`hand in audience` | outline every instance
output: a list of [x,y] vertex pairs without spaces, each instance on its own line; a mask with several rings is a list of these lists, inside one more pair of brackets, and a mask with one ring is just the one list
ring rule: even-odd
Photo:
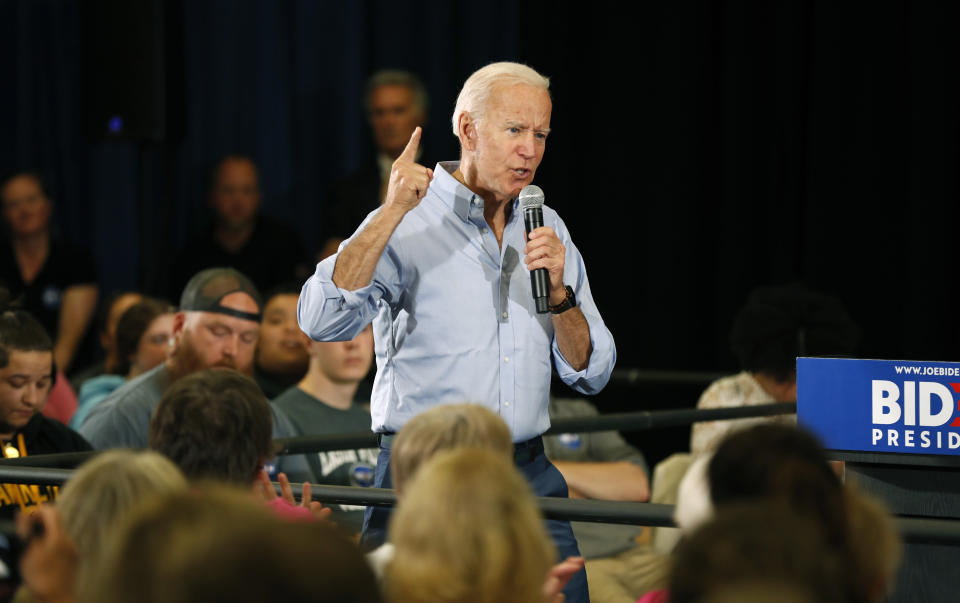
[[34,600],[50,603],[72,603],[76,601],[75,584],[78,560],[76,548],[62,528],[60,516],[54,506],[42,505],[33,514],[20,513],[17,518],[17,533],[26,545],[26,551],[21,559],[20,566],[23,582]]
[[584,567],[585,561],[583,557],[568,557],[563,561],[553,566],[548,575],[544,585],[544,600],[548,603],[563,603],[565,598],[562,592],[563,589],[574,575]]
[[[301,500],[298,505],[286,474],[281,472],[278,476],[278,481],[280,485],[282,498],[291,506],[299,506],[307,509],[316,520],[321,521],[327,520],[332,512],[330,508],[324,507],[322,503],[311,499],[311,486],[309,482],[303,482]],[[259,493],[265,502],[270,502],[278,497],[266,471],[261,471],[255,485],[255,491]]]

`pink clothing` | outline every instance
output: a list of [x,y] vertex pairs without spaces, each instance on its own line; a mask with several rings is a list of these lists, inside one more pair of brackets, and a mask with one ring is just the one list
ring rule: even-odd
[[642,596],[636,603],[669,603],[669,591],[665,589],[663,590],[659,590],[651,591]]
[[265,504],[273,511],[273,512],[284,520],[293,521],[317,521],[309,509],[291,504],[282,498],[278,497]]
[[41,412],[45,417],[57,420],[65,425],[69,425],[70,420],[76,411],[78,406],[78,401],[77,396],[64,373],[58,369],[55,385],[52,387],[46,403]]

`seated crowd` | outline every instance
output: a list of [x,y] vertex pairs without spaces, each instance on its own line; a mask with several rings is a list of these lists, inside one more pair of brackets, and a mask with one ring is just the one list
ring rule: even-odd
[[[655,480],[641,452],[616,432],[550,434],[542,445],[574,498],[631,502],[675,502],[680,544],[661,547],[649,527],[573,522],[582,557],[560,557],[522,466],[530,451],[516,448],[508,426],[496,413],[466,400],[420,413],[391,438],[392,460],[379,466],[398,497],[382,546],[361,549],[362,507],[313,501],[311,484],[370,487],[378,467],[378,449],[362,447],[278,456],[275,439],[369,432],[373,333],[369,326],[348,342],[311,342],[297,324],[297,303],[309,261],[293,229],[260,214],[259,173],[251,157],[230,154],[215,165],[209,187],[211,227],[187,243],[158,291],[177,303],[127,290],[100,300],[95,267],[87,252],[51,235],[52,202],[39,174],[19,171],[0,183],[0,199],[9,239],[0,256],[0,441],[5,459],[71,451],[91,454],[61,488],[44,484],[0,484],[0,519],[16,520],[17,536],[0,534],[0,600],[67,602],[186,601],[561,602],[567,583],[585,569],[591,598],[598,603],[759,601],[864,603],[885,600],[899,561],[901,543],[883,506],[847,485],[815,440],[787,418],[700,423],[692,430],[691,449],[671,476]],[[735,322],[730,341],[744,372],[715,382],[701,396],[700,409],[795,401],[797,355],[851,354],[858,331],[837,300],[793,285],[755,291]],[[425,118],[426,96],[418,80],[399,71],[372,77],[365,102],[379,153],[367,168],[335,186],[324,222],[324,255],[331,253],[385,194],[390,165]],[[549,404],[552,418],[595,416],[598,410],[585,400],[555,399]],[[103,358],[95,363],[83,347],[84,335],[93,321]]]
[[[55,369],[55,344],[41,323],[5,298],[0,318],[0,429],[5,457],[104,450],[79,467],[64,487],[4,484],[0,489],[0,511],[16,521],[20,537],[0,540],[4,596],[26,601],[245,600],[286,597],[307,601],[563,601],[561,589],[584,566],[594,601],[879,601],[885,598],[898,565],[899,543],[888,514],[878,503],[844,485],[815,440],[797,427],[769,420],[697,428],[724,430],[701,447],[678,489],[676,521],[685,537],[666,555],[650,546],[649,528],[575,523],[584,556],[559,559],[529,485],[514,463],[515,452],[509,428],[494,412],[472,404],[441,406],[416,416],[394,437],[390,471],[398,502],[385,544],[363,556],[358,545],[362,507],[314,502],[309,483],[369,487],[377,462],[377,449],[354,449],[276,456],[275,438],[369,431],[368,378],[374,355],[370,327],[349,342],[311,342],[296,326],[297,287],[281,284],[263,299],[254,283],[232,267],[199,270],[186,284],[176,305],[130,292],[114,296],[101,315],[105,363],[79,383],[80,400],[67,425],[42,413],[60,372]],[[545,439],[545,448],[567,482],[571,497],[629,501],[649,501],[651,485],[643,455],[615,432],[555,435]],[[787,337],[782,355],[794,354],[792,345],[850,347],[854,331],[845,315],[803,289],[757,293],[738,320],[737,332],[748,332],[750,307],[765,307],[765,321]],[[598,411],[584,400],[554,399],[552,417],[593,416]],[[787,318],[770,308],[790,306],[798,296],[807,312]],[[846,329],[840,340],[826,336],[836,324]],[[743,373],[753,379],[766,392],[764,373]],[[305,482],[298,501],[290,481]],[[793,375],[772,375],[780,384]]]

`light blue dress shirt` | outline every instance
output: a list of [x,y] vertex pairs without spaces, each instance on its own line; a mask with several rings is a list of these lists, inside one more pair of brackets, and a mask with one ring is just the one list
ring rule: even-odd
[[354,291],[341,290],[331,281],[337,254],[321,261],[302,289],[298,304],[298,321],[303,331],[316,341],[348,341],[373,321],[377,372],[371,399],[372,429],[376,432],[397,432],[412,417],[438,404],[472,402],[489,407],[506,421],[516,442],[540,435],[550,426],[548,408],[552,361],[563,381],[581,393],[594,394],[606,385],[616,360],[616,348],[592,298],[583,260],[558,214],[544,205],[544,224],[553,228],[566,248],[564,282],[574,289],[577,301],[589,325],[592,352],[587,369],[575,371],[563,357],[557,345],[550,314],[535,313],[530,278],[522,257],[526,241],[523,222],[516,199],[499,247],[483,216],[483,200],[451,176],[459,163],[438,163],[429,190],[418,206],[406,214],[394,232],[377,265],[370,285]]

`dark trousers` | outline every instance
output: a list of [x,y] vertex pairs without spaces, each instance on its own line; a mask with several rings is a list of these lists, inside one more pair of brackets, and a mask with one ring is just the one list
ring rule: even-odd
[[[518,468],[526,477],[538,497],[568,497],[568,489],[564,478],[544,453],[542,439],[538,437],[515,445],[515,461]],[[361,543],[365,549],[372,549],[387,541],[387,528],[392,508],[368,506],[365,513]],[[571,556],[581,556],[569,521],[545,520],[546,527],[558,551],[558,561]],[[375,475],[374,487],[392,488],[390,473],[390,440],[382,437]],[[582,569],[569,582],[563,592],[567,603],[589,603],[586,572]]]

